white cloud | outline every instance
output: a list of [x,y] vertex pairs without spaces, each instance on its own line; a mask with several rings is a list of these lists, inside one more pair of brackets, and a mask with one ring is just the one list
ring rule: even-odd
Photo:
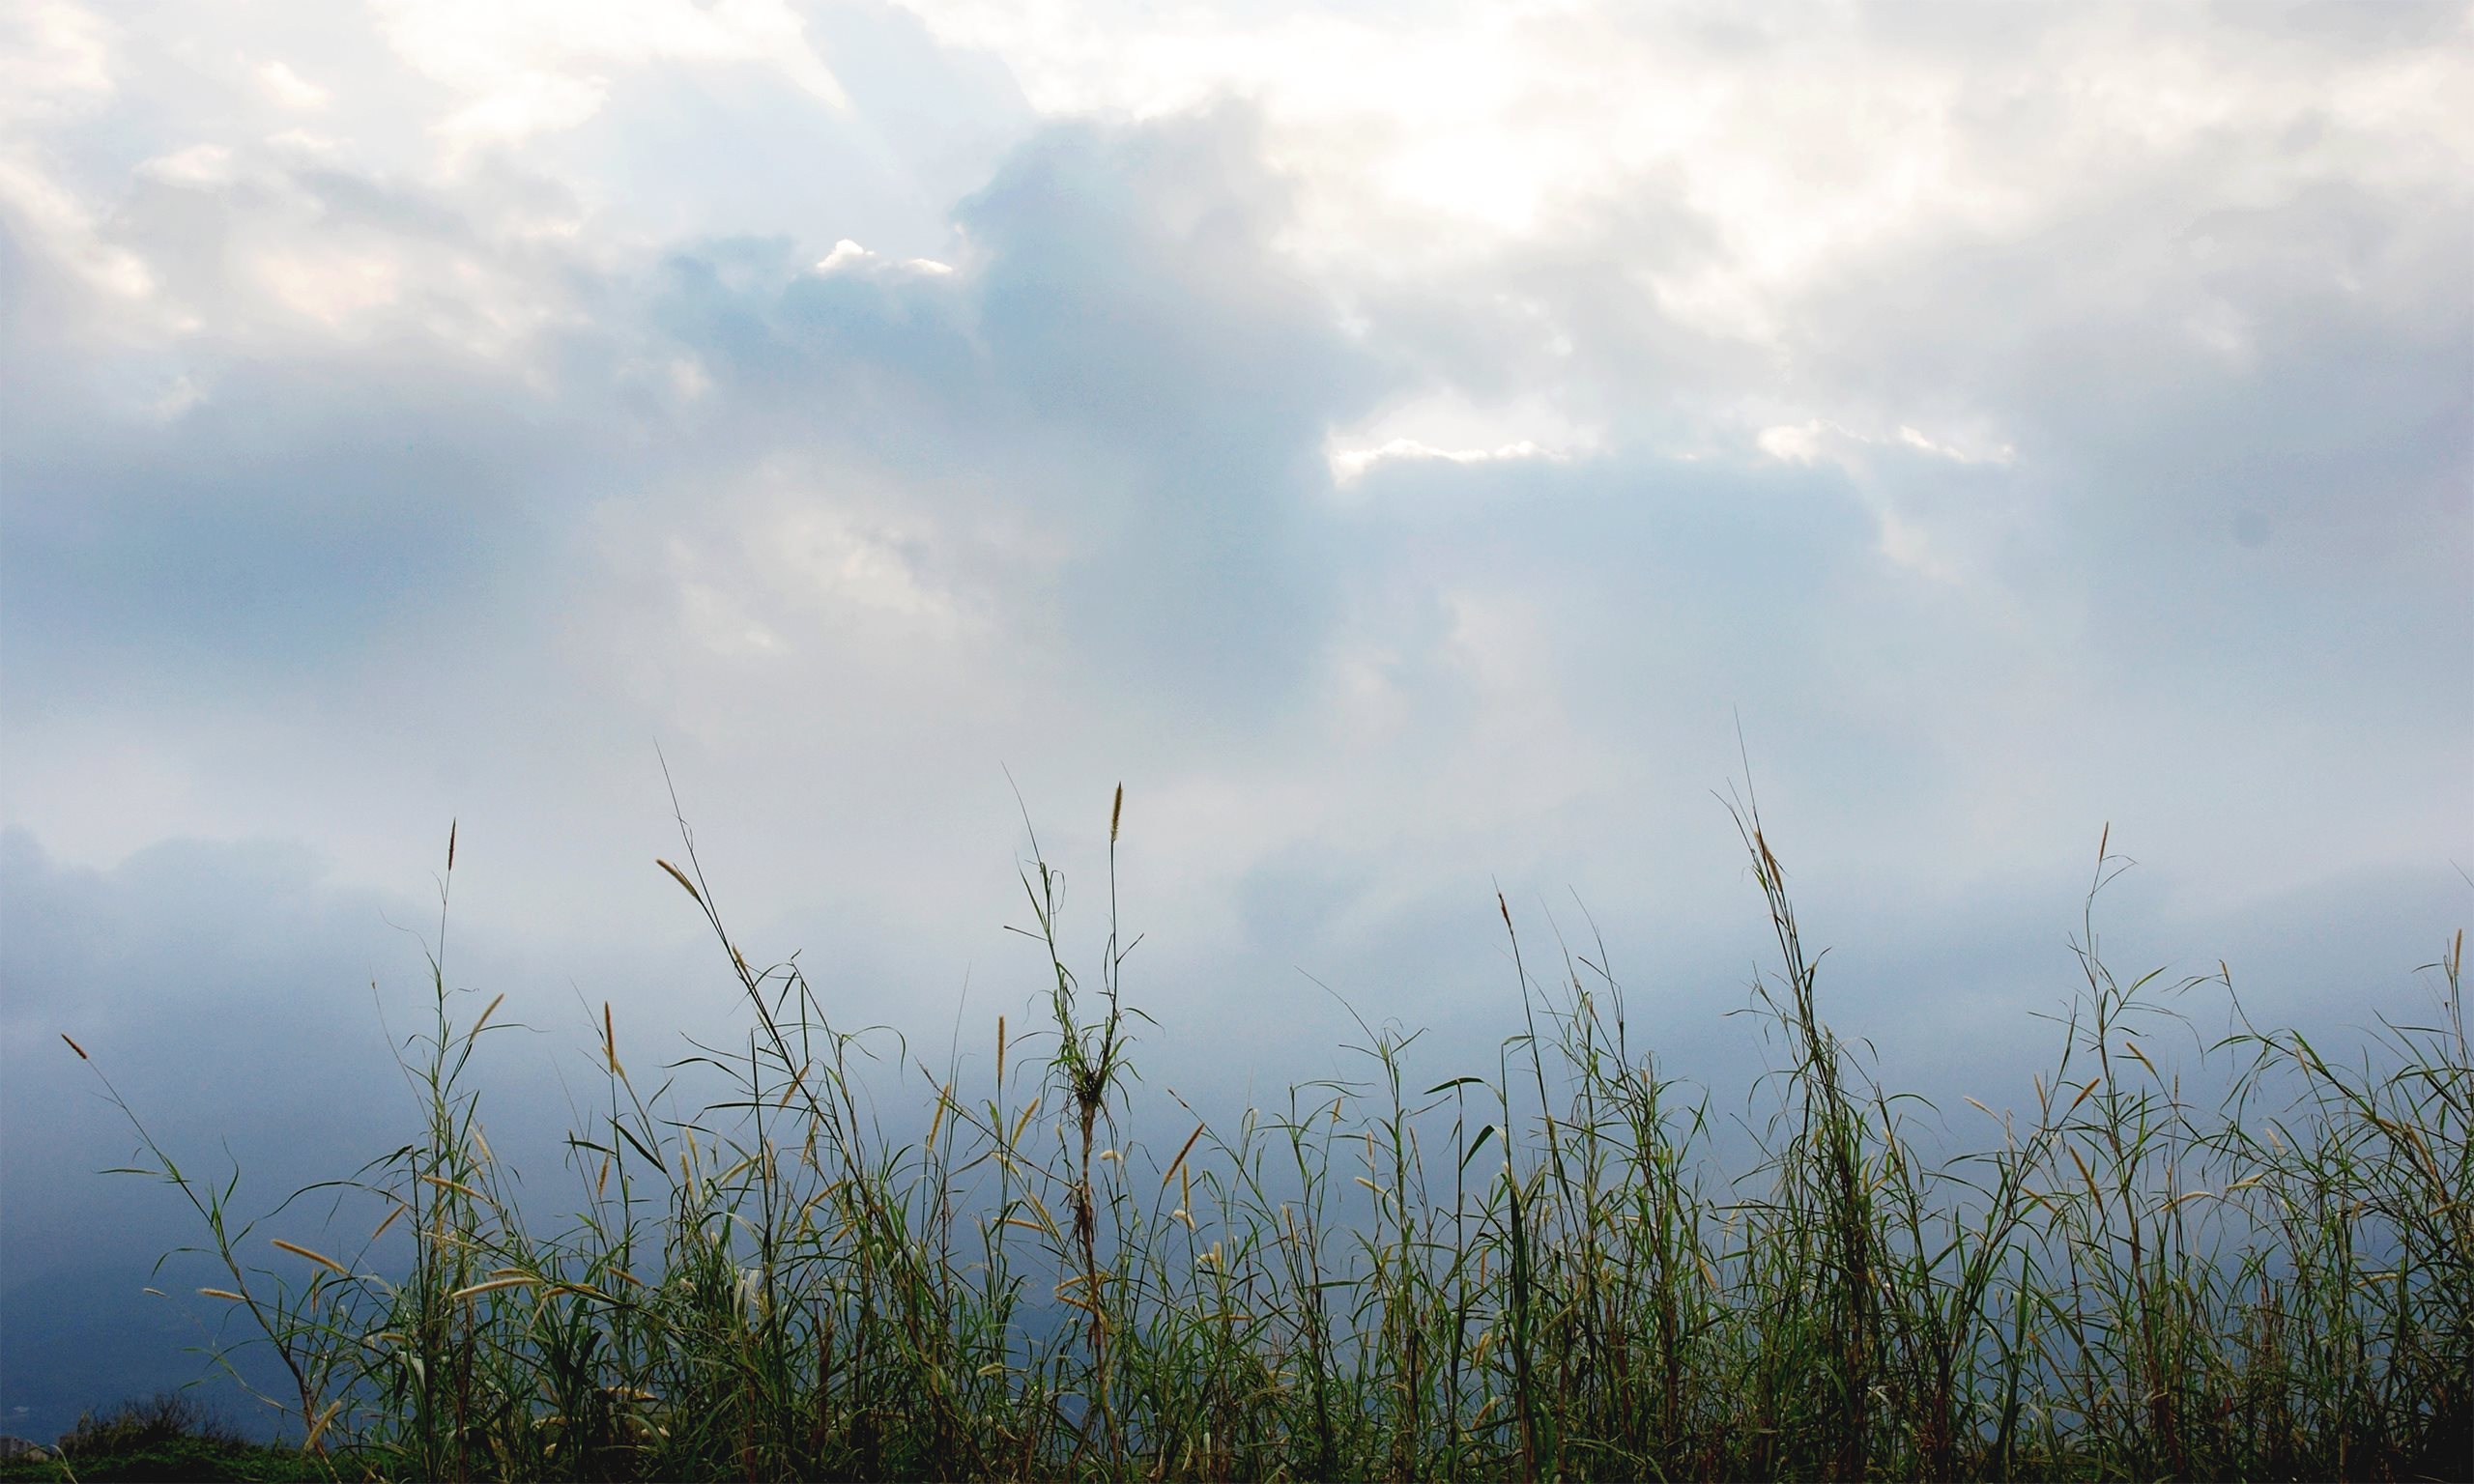
[[411,68],[470,100],[439,125],[443,135],[456,148],[484,143],[515,144],[538,134],[571,128],[600,111],[616,74],[660,63],[764,67],[778,71],[826,108],[847,109],[849,100],[830,67],[814,51],[798,14],[782,0],[722,0],[703,6],[688,0],[381,0],[376,9],[390,45]]
[[256,69],[256,75],[267,96],[279,106],[292,111],[315,111],[325,108],[331,99],[331,91],[302,78],[289,65],[279,60],[270,60]]
[[344,145],[334,136],[292,128],[268,136],[265,142],[270,151],[278,156],[308,162],[334,163],[344,159]]
[[1444,449],[1407,438],[1395,438],[1373,447],[1333,448],[1327,456],[1334,482],[1343,486],[1354,484],[1375,466],[1390,461],[1424,462],[1439,461],[1462,465],[1480,465],[1514,461],[1567,462],[1568,455],[1524,440],[1488,449]]
[[680,400],[691,403],[703,401],[711,394],[713,387],[711,377],[700,359],[691,355],[672,358],[668,367],[670,385]]
[[1757,442],[1764,452],[1779,461],[1810,465],[1820,462],[1823,455],[1824,436],[1839,432],[1835,424],[1817,419],[1800,425],[1780,424],[1764,429],[1758,436]]
[[452,146],[460,149],[487,143],[517,144],[538,134],[569,129],[598,114],[609,94],[608,82],[601,76],[575,76],[547,71],[530,71],[498,80],[478,91],[473,100],[440,122],[437,131]]
[[2017,457],[2015,446],[2004,441],[1974,450],[1938,440],[1905,423],[1885,433],[1863,433],[1830,419],[1815,418],[1799,424],[1777,424],[1764,427],[1754,441],[1765,455],[1780,462],[1810,466],[1827,462],[1859,470],[1865,448],[1903,447],[1961,465],[2010,465]]
[[830,274],[845,267],[877,256],[849,238],[838,241],[830,253],[815,264],[814,271],[820,274]]
[[14,215],[29,233],[38,247],[104,296],[125,302],[148,300],[158,285],[156,275],[137,253],[110,240],[89,206],[77,194],[53,178],[29,152],[0,146],[0,208]]
[[1903,444],[1959,464],[1987,463],[2004,466],[2015,461],[2016,448],[2006,442],[1982,452],[1971,452],[1948,442],[1938,442],[1911,426],[1900,425],[1896,435]]
[[1797,296],[1856,252],[1958,231],[1987,241],[2020,241],[2071,213],[2128,157],[2166,157],[2235,132],[2307,125],[2325,110],[2359,136],[2282,163],[2314,176],[2331,168],[2434,186],[2474,152],[2474,113],[2450,101],[2474,92],[2474,47],[2438,45],[2347,59],[2305,44],[2246,45],[2189,16],[2093,6],[2021,17],[1971,42],[1965,30],[1903,46],[1887,13],[1851,6],[1778,14],[1587,4],[1431,6],[1408,28],[1383,10],[1354,15],[1319,8],[942,0],[914,8],[942,38],[1002,53],[1044,111],[1165,114],[1234,96],[1263,110],[1266,155],[1296,182],[1301,217],[1285,241],[1307,262],[1376,282],[1459,271],[1524,243],[1557,240],[1589,209],[1652,193],[1706,221],[1718,250],[1659,263],[1656,243],[1627,243],[1638,283],[1676,322],[1720,337],[1775,345],[1790,329]]
[[137,167],[140,175],[171,185],[191,187],[203,187],[228,185],[234,178],[234,159],[231,150],[221,145],[200,143],[149,160]]
[[1956,505],[1918,499],[1909,488],[1914,477],[1901,456],[1916,454],[1962,469],[2005,470],[2016,462],[2016,450],[2010,443],[1986,441],[1980,449],[1936,439],[1906,423],[1879,434],[1856,431],[1831,419],[1816,418],[1800,423],[1779,423],[1763,428],[1753,441],[1762,454],[1774,462],[1806,468],[1827,467],[1841,471],[1863,498],[1876,523],[1878,552],[1896,567],[1945,584],[1965,581],[1985,557],[1974,549],[1989,495]]
[[1335,484],[1345,487],[1359,483],[1368,471],[1385,463],[1443,461],[1466,466],[1527,461],[1561,463],[1600,453],[1607,443],[1603,431],[1569,416],[1551,390],[1484,398],[1453,387],[1427,388],[1378,409],[1371,416],[1332,430],[1326,438],[1325,460]]
[[960,620],[959,609],[948,595],[931,589],[914,569],[914,538],[897,529],[873,529],[833,513],[829,504],[820,499],[797,503],[782,512],[757,541],[777,588],[790,598],[844,603],[887,614],[940,630],[949,630]]
[[901,271],[934,276],[949,275],[955,271],[949,263],[926,258],[911,258],[898,261],[888,260],[849,238],[838,240],[831,251],[814,265],[813,271],[821,276],[869,266],[897,268]]
[[116,93],[111,65],[112,27],[93,11],[66,0],[24,0],[0,13],[0,120],[45,122],[73,118],[102,107]]
[[263,256],[256,265],[274,299],[293,310],[337,329],[398,301],[404,281],[403,266],[389,254],[374,251],[277,251]]

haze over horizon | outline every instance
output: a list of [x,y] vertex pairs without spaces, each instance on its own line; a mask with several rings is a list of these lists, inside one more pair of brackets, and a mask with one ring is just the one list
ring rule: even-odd
[[1127,787],[1121,880],[1146,1088],[1231,1101],[1346,1067],[1347,1014],[1429,1026],[1437,1080],[1494,1048],[1516,1006],[1493,892],[1539,933],[1601,931],[1666,1070],[1729,1088],[1761,1057],[1737,1010],[1768,932],[1720,793],[1749,766],[1842,1027],[1872,1040],[1891,1079],[2015,1098],[2044,1053],[2101,832],[2143,864],[2099,903],[2118,966],[2229,974],[2255,1017],[2345,1028],[2429,1004],[2429,965],[2474,899],[2474,12],[2458,4],[2016,8],[719,0],[423,0],[104,5],[0,5],[0,1431],[46,1438],[91,1407],[192,1375],[185,1303],[139,1296],[157,1253],[189,1238],[166,1190],[123,1177],[130,1136],[57,1037],[76,1036],[177,1152],[272,1200],[390,1147],[412,1113],[388,1056],[419,998],[448,821],[460,828],[448,971],[538,1029],[485,1071],[497,1117],[555,1210],[555,1129],[601,1003],[657,1059],[736,1023],[728,969],[655,858],[677,849],[663,762],[742,945],[800,961],[852,1014],[971,1058],[1042,986],[1021,940],[1023,811],[1069,879],[1069,942],[1097,953],[1109,789]]

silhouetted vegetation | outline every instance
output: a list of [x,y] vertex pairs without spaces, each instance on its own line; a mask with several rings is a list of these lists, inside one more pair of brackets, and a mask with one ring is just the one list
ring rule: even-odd
[[0,1463],[0,1480],[146,1481],[313,1480],[332,1477],[331,1462],[302,1455],[300,1449],[252,1445],[219,1413],[186,1393],[167,1393],[126,1402],[104,1413],[83,1415],[72,1430],[56,1441],[51,1459],[22,1458]]

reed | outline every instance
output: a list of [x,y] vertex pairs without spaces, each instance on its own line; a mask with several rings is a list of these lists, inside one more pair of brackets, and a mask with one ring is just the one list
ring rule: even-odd
[[[1036,843],[1021,874],[1050,1023],[1035,1038],[996,1025],[992,1079],[919,1063],[888,1033],[838,1024],[795,961],[757,969],[731,935],[683,821],[681,863],[658,862],[706,921],[749,1012],[742,1040],[685,1057],[728,1089],[705,1107],[636,1085],[605,1006],[593,1114],[566,1135],[572,1205],[544,1230],[528,1224],[483,1131],[468,1072],[500,1000],[472,1016],[444,970],[451,838],[424,1026],[404,1062],[420,1119],[416,1136],[343,1183],[374,1217],[358,1250],[270,1236],[290,1207],[245,1224],[138,1125],[147,1165],[197,1210],[221,1303],[238,1305],[290,1384],[279,1398],[306,1452],[338,1478],[755,1478],[2461,1477],[2474,1471],[2474,1074],[2461,1009],[2462,934],[2431,964],[2436,1012],[2336,1052],[2249,1021],[2199,1057],[2222,1097],[2201,1099],[2155,1051],[2179,995],[2233,992],[2230,978],[2117,981],[2099,949],[2094,904],[2123,864],[2102,841],[2076,946],[2082,973],[2026,1115],[1993,1120],[1993,1144],[1949,1155],[1941,1111],[1884,1086],[1826,1014],[1827,990],[1755,802],[1731,803],[1777,955],[1749,1001],[1781,1058],[1753,1093],[1755,1157],[1731,1173],[1714,1156],[1711,1101],[1636,1042],[1602,941],[1537,956],[1499,895],[1520,1018],[1490,1067],[1416,1075],[1417,1032],[1357,1018],[1363,1075],[1296,1085],[1279,1107],[1226,1118],[1137,1102],[1114,871],[1124,791],[1110,805],[1106,944],[1094,984],[1077,977],[1061,945],[1065,882]],[[885,1134],[857,1072],[875,1049],[920,1089],[926,1136]]]

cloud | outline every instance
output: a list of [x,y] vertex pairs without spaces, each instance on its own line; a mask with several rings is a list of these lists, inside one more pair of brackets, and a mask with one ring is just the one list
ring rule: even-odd
[[[1030,142],[957,214],[964,248],[951,266],[894,262],[849,242],[806,268],[782,245],[747,241],[680,253],[668,265],[654,317],[737,414],[741,433],[773,450],[749,498],[771,501],[798,483],[903,544],[903,582],[932,581],[946,606],[1005,617],[1019,635],[1161,691],[1161,701],[1207,711],[1240,694],[1273,697],[1307,670],[1332,599],[1312,534],[1325,426],[1366,405],[1380,374],[1331,327],[1324,305],[1270,250],[1282,217],[1280,189],[1250,157],[1244,118],[1227,114],[1130,131],[1067,126]],[[796,517],[748,513],[759,527]]]
[[37,123],[79,116],[103,106],[115,91],[109,61],[112,28],[93,12],[65,0],[48,0],[14,8],[8,18],[12,44],[0,49],[0,106],[12,121]]
[[[2464,304],[2447,275],[2466,238],[2461,127],[2437,105],[2456,63],[2425,34],[2373,29],[2336,47],[2127,12],[1915,33],[1865,12],[1815,28],[1592,17],[1444,25],[1412,48],[1482,76],[1470,128],[1537,143],[1488,230],[1444,230],[1455,206],[1390,186],[1445,102],[1394,68],[1358,100],[1316,67],[1279,71],[1263,38],[1214,51],[1223,19],[1165,41],[1191,64],[1175,99],[1122,97],[1069,54],[1092,37],[858,7],[799,23],[851,107],[743,55],[789,23],[771,10],[689,16],[653,8],[568,35],[520,14],[503,68],[456,14],[308,34],[280,62],[330,92],[318,151],[264,82],[273,50],[179,87],[152,39],[62,22],[100,82],[45,116],[43,139],[76,138],[132,87],[164,102],[115,176],[46,144],[9,220],[11,479],[5,593],[23,755],[67,760],[113,727],[137,735],[126,782],[224,829],[192,738],[283,750],[311,774],[329,725],[462,750],[550,695],[573,727],[784,758],[831,730],[853,769],[1112,745],[1167,773],[1269,779],[1344,739],[1364,756],[1295,805],[1309,814],[1355,788],[1405,809],[1471,790],[1513,756],[1603,798],[1675,764],[1720,775],[1733,705],[1815,720],[1796,770],[1866,781],[1888,818],[1957,778],[1984,839],[2086,815],[2216,728],[2256,739],[2219,759],[2229,779],[2272,777],[2278,756],[2378,759],[2446,820],[2467,804],[2437,764],[2465,717],[2443,698],[2411,728],[2379,724],[2377,699],[2453,662],[2467,601],[2443,574],[2463,551]],[[460,154],[434,130],[505,77],[537,71],[612,89],[575,128]],[[1660,50],[1683,87],[1590,143],[1540,89],[1599,51],[1584,81]],[[136,829],[111,794],[64,785],[11,797],[54,834]],[[1820,164],[1769,142],[1809,123],[1781,79],[1815,81],[1849,123]],[[2422,840],[2402,801],[2355,829],[2331,797],[2312,817],[2363,853]],[[2071,725],[2132,740],[2118,776],[2050,756]],[[448,686],[468,728],[407,721],[380,690]],[[1035,124],[1063,77],[1117,115]],[[275,736],[270,717],[348,696],[320,727]],[[940,132],[920,98],[993,100]],[[233,91],[263,112],[205,138]],[[1320,25],[1355,57],[1367,29],[1344,16]],[[225,789],[278,809],[272,774]],[[2366,614],[2403,639],[2360,653]]]
[[259,65],[255,72],[269,98],[282,107],[299,112],[314,112],[324,109],[333,98],[330,90],[303,78],[282,60],[271,60]]
[[1542,459],[1561,462],[1569,456],[1524,439],[1493,448],[1443,449],[1412,439],[1395,438],[1373,447],[1334,450],[1328,457],[1334,483],[1340,485],[1354,484],[1378,463],[1395,460],[1437,460],[1465,465],[1512,460]]
[[515,7],[476,4],[383,4],[376,8],[388,42],[408,66],[469,99],[436,128],[455,147],[518,143],[536,133],[570,128],[595,115],[608,98],[604,71],[671,63],[760,65],[776,71],[828,108],[848,108],[849,99],[835,73],[812,49],[798,16],[786,5],[760,0],[711,7],[649,0],[627,5],[543,3]]

